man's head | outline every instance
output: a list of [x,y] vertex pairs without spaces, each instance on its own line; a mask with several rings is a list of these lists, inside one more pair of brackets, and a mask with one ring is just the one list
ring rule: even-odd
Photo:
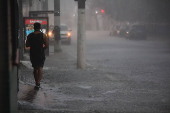
[[41,29],[41,24],[39,23],[34,23],[34,30],[38,30]]

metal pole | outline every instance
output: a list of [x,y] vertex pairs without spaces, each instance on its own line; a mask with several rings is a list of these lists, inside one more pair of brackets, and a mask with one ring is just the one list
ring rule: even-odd
[[[60,28],[60,0],[54,0],[54,26],[59,26]],[[54,44],[54,52],[61,52],[61,40],[59,36],[61,35],[57,35],[58,37],[53,36],[55,37]]]
[[85,55],[86,51],[86,43],[85,45],[86,39],[86,31],[85,26],[86,28],[85,17],[85,0],[78,0],[78,31],[77,35],[78,33],[77,37],[78,35],[77,42],[77,68],[84,69],[86,68],[86,53]]
[[23,20],[22,7],[22,0],[19,0],[19,20],[20,24],[19,22],[20,34],[19,41],[20,55],[20,60],[23,60],[24,48],[24,41],[23,37],[24,39],[23,34]]

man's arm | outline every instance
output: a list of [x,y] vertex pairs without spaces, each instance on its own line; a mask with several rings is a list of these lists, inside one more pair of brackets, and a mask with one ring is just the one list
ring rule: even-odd
[[45,51],[49,46],[48,37],[44,34],[43,34],[44,46],[45,44],[44,49]]
[[29,43],[30,38],[28,34],[26,42],[26,47],[30,47],[30,41]]

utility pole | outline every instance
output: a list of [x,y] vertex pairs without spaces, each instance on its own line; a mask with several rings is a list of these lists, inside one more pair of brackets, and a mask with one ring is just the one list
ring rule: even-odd
[[78,26],[77,30],[78,28],[77,35],[78,33],[77,37],[78,35],[77,40],[77,68],[84,69],[86,68],[86,53],[85,55],[86,51],[86,43],[85,45],[86,41],[86,29],[85,14],[85,1],[87,0],[76,0],[74,1],[78,1]]
[[23,34],[23,16],[22,12],[23,14],[22,9],[22,0],[19,0],[19,22],[20,34],[19,41],[20,55],[20,60],[23,60],[24,48],[24,42],[23,37],[24,39]]
[[[54,0],[54,28],[56,26],[60,27],[60,0]],[[60,31],[59,29],[59,33],[57,36],[55,32],[54,39],[54,52],[61,52],[61,42],[60,35]]]

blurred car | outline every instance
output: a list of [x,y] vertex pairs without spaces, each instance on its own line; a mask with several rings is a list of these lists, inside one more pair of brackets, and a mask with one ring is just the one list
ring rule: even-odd
[[143,39],[143,40],[147,39],[147,35],[145,26],[143,25],[133,25],[130,30],[126,32],[126,38],[129,39]]
[[67,44],[70,44],[71,42],[71,30],[72,32],[71,28],[69,31],[67,25],[65,24],[61,24],[60,27],[60,31],[61,41],[63,42],[67,42]]
[[111,30],[110,29],[110,34],[108,35],[113,36],[117,36],[118,35],[120,31],[119,32],[120,26],[113,26]]
[[128,26],[121,26],[119,30],[119,32],[117,32],[119,37],[126,37],[126,33],[129,31],[130,27]]
[[[67,25],[65,24],[60,24],[60,33],[61,41],[64,42],[68,43],[69,45],[71,42],[71,30],[72,32],[71,28],[69,31]],[[53,29],[54,29],[54,25],[50,25],[48,34],[49,38],[54,38]]]

